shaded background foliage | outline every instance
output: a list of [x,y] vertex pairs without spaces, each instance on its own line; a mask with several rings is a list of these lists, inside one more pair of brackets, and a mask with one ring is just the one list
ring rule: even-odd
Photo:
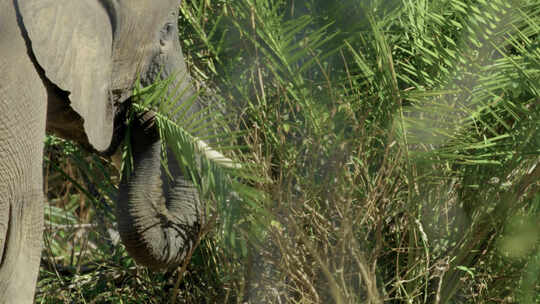
[[235,179],[267,194],[262,200],[210,203],[213,226],[193,256],[186,272],[151,273],[135,265],[115,239],[113,205],[118,173],[108,160],[87,154],[70,143],[48,138],[46,170],[48,195],[46,242],[37,299],[46,303],[92,302],[171,303],[174,289],[179,291],[176,301],[183,303],[487,303],[536,303],[540,301],[540,193],[540,166],[539,49],[540,5],[534,0],[447,0],[387,1],[185,0],[180,9],[180,36],[192,75],[203,99],[221,110],[213,113],[220,131],[231,134],[224,142],[243,149],[225,149],[228,154],[257,169],[258,178]]

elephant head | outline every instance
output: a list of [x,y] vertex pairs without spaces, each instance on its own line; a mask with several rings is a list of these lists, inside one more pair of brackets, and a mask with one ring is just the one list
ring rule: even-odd
[[[187,73],[178,37],[178,0],[149,1],[145,0],[94,0],[78,1],[66,0],[30,1],[21,1],[21,13],[37,62],[43,67],[46,77],[61,90],[70,92],[69,100],[73,109],[83,120],[83,127],[88,143],[98,151],[112,150],[111,139],[121,137],[119,133],[114,134],[114,115],[123,119],[122,106],[129,102],[137,77],[144,86],[150,84],[160,77],[167,77],[175,73]],[[171,180],[161,165],[161,143],[150,112],[141,116],[132,127],[131,142],[134,161],[134,172],[132,177],[125,176],[120,188],[117,206],[119,231],[126,249],[138,262],[154,269],[170,267],[181,262],[196,236],[200,207],[197,190],[173,161],[167,170],[173,175]],[[177,90],[188,91],[182,98],[191,97],[189,79],[180,75],[177,79],[184,80],[170,84]],[[48,128],[61,134],[74,132],[55,125],[54,119],[48,119]],[[44,36],[44,28],[50,28],[51,32]]]
[[[5,77],[0,76],[0,173],[13,171],[25,178],[0,178],[0,217],[0,280],[0,298],[8,294],[10,288],[25,286],[22,282],[35,282],[38,262],[27,263],[30,270],[20,270],[16,263],[24,264],[21,253],[32,257],[32,261],[38,261],[41,241],[28,241],[31,235],[40,235],[43,214],[39,215],[41,203],[37,194],[42,188],[40,172],[43,135],[45,129],[66,138],[75,140],[98,153],[109,153],[116,150],[118,142],[123,140],[122,124],[137,78],[144,85],[176,73],[185,75],[186,69],[178,37],[177,18],[180,0],[5,0],[0,5],[0,67]],[[128,251],[138,262],[154,269],[161,269],[180,264],[192,246],[199,229],[202,209],[197,190],[178,165],[171,161],[168,169],[163,168],[160,161],[162,144],[153,121],[153,114],[149,112],[139,117],[132,129],[130,141],[133,149],[134,174],[123,178],[117,202],[117,215],[120,234]],[[189,78],[180,76],[170,85],[185,92],[179,102],[193,95]],[[21,113],[26,117],[22,123],[13,122],[13,117]],[[33,148],[10,149],[17,146],[20,140]],[[13,151],[22,160],[14,160]]]

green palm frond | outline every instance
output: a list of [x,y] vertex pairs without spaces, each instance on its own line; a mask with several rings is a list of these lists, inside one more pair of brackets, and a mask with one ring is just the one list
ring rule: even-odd
[[[434,27],[427,29],[414,24],[403,26],[412,30],[411,35],[415,42],[409,50],[399,49],[411,55],[399,61],[398,66],[406,77],[401,79],[410,83],[414,89],[406,92],[403,97],[412,105],[404,109],[403,130],[397,133],[405,134],[408,143],[413,145],[416,156],[449,159],[467,164],[499,164],[513,154],[517,144],[515,132],[520,129],[519,125],[531,122],[528,109],[538,101],[532,96],[538,96],[538,80],[540,76],[538,66],[538,53],[535,57],[533,33],[537,33],[539,18],[527,8],[527,4],[522,1],[517,1],[511,5],[506,1],[479,2],[471,5],[458,1],[447,1],[448,8],[441,16],[439,8],[410,4],[416,9],[421,9],[426,20]],[[516,92],[530,96],[517,100]],[[429,67],[437,67],[438,73],[429,73]]]
[[[220,233],[224,233],[227,239],[222,239],[231,249],[244,251],[247,245],[235,237],[235,229],[250,231],[254,242],[264,234],[268,215],[263,208],[266,198],[264,193],[250,186],[250,184],[264,182],[257,174],[257,165],[237,160],[245,146],[231,145],[240,133],[220,131],[220,126],[228,125],[227,116],[221,115],[218,105],[211,105],[207,108],[196,110],[198,94],[188,96],[188,89],[181,85],[188,79],[186,75],[173,75],[142,89],[138,84],[133,95],[140,101],[132,105],[133,115],[150,111],[155,111],[155,119],[164,145],[172,151],[173,155],[163,155],[164,166],[172,157],[176,160],[198,188],[203,198],[216,203],[215,209],[217,213]],[[202,134],[208,138],[213,138],[213,142],[207,142],[195,135]],[[177,83],[174,90],[170,90],[171,83]],[[230,156],[224,156],[226,150]],[[129,159],[129,155],[125,155],[125,159]]]
[[[251,20],[249,27],[237,20],[232,21],[239,33],[251,42],[255,52],[254,56],[261,59],[256,65],[259,81],[260,90],[264,91],[263,85],[275,85],[288,96],[287,104],[293,109],[297,108],[297,111],[290,111],[291,116],[307,123],[312,130],[322,136],[325,130],[321,129],[321,122],[326,116],[318,101],[318,96],[314,94],[313,88],[321,85],[320,81],[324,81],[319,66],[326,59],[336,54],[342,46],[329,44],[340,32],[329,32],[331,21],[318,28],[313,27],[314,19],[308,15],[290,19],[286,18],[282,8],[283,3],[271,3],[264,1],[255,1],[251,3],[237,3],[237,9],[240,16],[239,20]],[[264,106],[268,101],[265,94],[261,92],[261,102]],[[330,50],[325,48],[330,46]],[[313,82],[317,78],[317,82]]]

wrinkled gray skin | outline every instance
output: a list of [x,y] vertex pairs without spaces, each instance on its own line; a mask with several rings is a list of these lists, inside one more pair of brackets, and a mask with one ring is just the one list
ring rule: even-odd
[[[42,247],[43,212],[42,165],[43,142],[46,130],[76,141],[89,149],[106,154],[115,150],[122,137],[119,126],[137,76],[146,84],[152,82],[162,70],[162,76],[175,72],[185,73],[185,65],[178,39],[177,18],[179,0],[1,0],[0,6],[0,303],[32,303]],[[201,222],[200,207],[197,191],[173,162],[169,168],[174,180],[165,175],[159,161],[161,145],[150,113],[146,113],[133,127],[134,175],[125,178],[121,186],[117,207],[119,231],[129,253],[140,263],[156,270],[178,265],[192,246]],[[180,84],[190,90],[189,83]]]

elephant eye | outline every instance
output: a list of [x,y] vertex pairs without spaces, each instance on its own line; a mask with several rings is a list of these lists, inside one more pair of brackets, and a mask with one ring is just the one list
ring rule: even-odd
[[174,24],[170,23],[168,23],[162,28],[161,35],[162,33],[162,38],[170,38],[170,37],[174,31]]
[[167,42],[172,40],[175,30],[175,24],[173,23],[168,23],[164,25],[160,32],[160,40],[159,38],[160,44],[161,46],[165,46],[167,43]]

